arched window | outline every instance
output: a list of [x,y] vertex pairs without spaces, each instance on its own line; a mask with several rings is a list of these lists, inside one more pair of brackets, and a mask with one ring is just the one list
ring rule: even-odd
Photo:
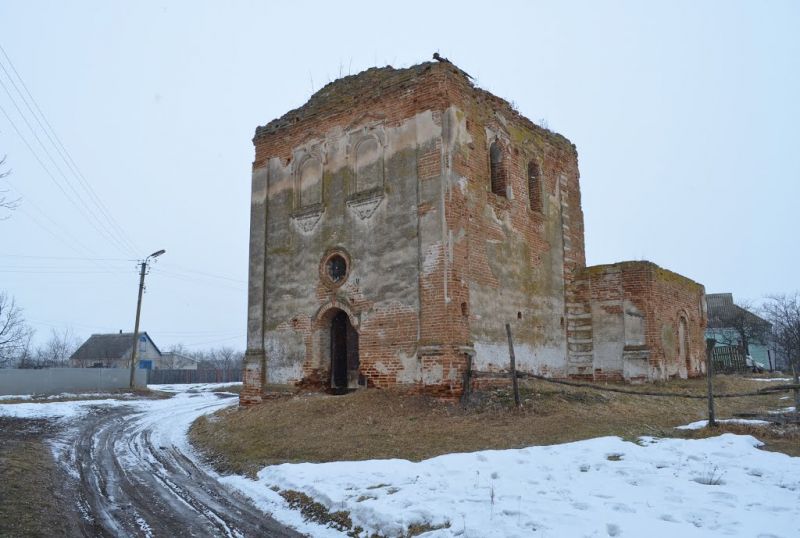
[[322,199],[322,164],[318,159],[313,157],[304,161],[301,166],[298,174],[299,178],[298,184],[299,198],[299,207],[305,207],[321,203]]
[[373,138],[369,138],[359,143],[356,149],[356,191],[359,192],[376,188],[381,186],[383,182],[383,174],[381,154],[381,149],[377,139]]
[[490,168],[491,192],[502,197],[507,195],[506,188],[506,175],[504,159],[503,148],[499,141],[495,140],[490,147]]
[[542,193],[541,176],[539,168],[537,164],[534,160],[529,161],[527,172],[528,176],[529,202],[531,210],[536,211],[542,211]]
[[689,339],[688,323],[685,317],[682,314],[679,319],[678,334],[678,353],[680,362],[686,365],[688,372],[691,368],[689,352],[689,344],[688,337]]

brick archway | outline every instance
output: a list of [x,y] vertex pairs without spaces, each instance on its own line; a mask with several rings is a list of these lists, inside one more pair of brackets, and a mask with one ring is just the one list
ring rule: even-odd
[[335,392],[342,392],[359,387],[360,373],[358,319],[345,305],[334,302],[322,306],[315,316],[312,324],[313,340],[312,352],[314,356],[312,361],[318,371],[323,385]]

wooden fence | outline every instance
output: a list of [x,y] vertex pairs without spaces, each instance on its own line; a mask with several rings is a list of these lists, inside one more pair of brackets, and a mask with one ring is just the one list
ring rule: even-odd
[[739,348],[734,346],[715,346],[712,352],[712,361],[714,373],[741,373],[749,370],[744,356]]
[[242,382],[242,369],[238,368],[236,369],[204,369],[190,370],[168,369],[157,369],[148,371],[147,384],[182,384],[205,383],[217,383]]

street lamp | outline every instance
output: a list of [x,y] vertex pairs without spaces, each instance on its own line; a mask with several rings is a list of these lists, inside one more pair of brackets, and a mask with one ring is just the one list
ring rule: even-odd
[[137,308],[136,312],[134,333],[133,338],[133,347],[131,352],[130,375],[130,388],[134,389],[134,383],[136,363],[136,359],[138,347],[138,338],[141,308],[144,285],[144,281],[147,268],[150,259],[159,257],[166,252],[162,249],[151,254],[141,262],[140,279],[138,294]]

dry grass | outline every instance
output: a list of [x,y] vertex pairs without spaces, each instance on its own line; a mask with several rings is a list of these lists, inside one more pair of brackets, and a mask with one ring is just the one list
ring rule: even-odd
[[[400,458],[419,460],[446,453],[561,443],[612,434],[633,440],[641,435],[698,437],[709,433],[676,431],[674,426],[706,418],[706,400],[638,396],[556,385],[541,381],[527,381],[521,384],[524,407],[515,410],[509,389],[487,391],[468,409],[421,396],[413,396],[387,390],[362,390],[342,397],[309,392],[287,395],[248,409],[230,408],[196,422],[190,433],[193,442],[203,450],[220,471],[252,474],[265,465],[287,462],[353,460],[380,458]],[[761,412],[787,405],[779,393],[757,397],[717,399],[717,417],[729,417],[742,412]],[[800,434],[795,431],[781,434],[768,429],[757,429],[758,436],[768,447],[800,456]],[[704,394],[705,380],[683,380],[655,386],[626,387],[641,390]],[[718,376],[715,380],[715,392],[743,392],[755,390],[766,386],[738,376]],[[716,431],[734,431],[736,426],[726,426]]]
[[0,439],[0,536],[19,536],[42,537],[75,535],[76,530],[70,514],[75,509],[67,503],[63,488],[63,478],[45,441],[55,430],[53,424],[45,420],[24,420],[0,417],[0,429],[3,433]]

